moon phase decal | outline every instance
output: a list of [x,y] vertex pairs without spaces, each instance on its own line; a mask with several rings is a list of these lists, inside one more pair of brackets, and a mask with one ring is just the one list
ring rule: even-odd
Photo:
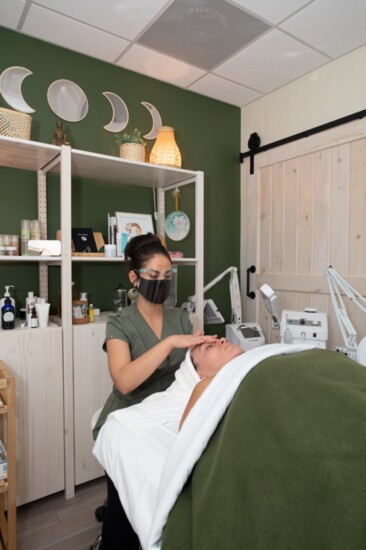
[[28,105],[22,94],[22,83],[24,79],[31,74],[34,74],[30,70],[23,67],[15,66],[5,69],[0,76],[0,92],[4,100],[14,109],[21,112],[30,113],[36,112],[33,108]]
[[162,120],[159,112],[156,108],[155,106],[150,103],[146,102],[141,102],[142,105],[146,107],[149,111],[151,115],[153,124],[151,129],[149,133],[142,136],[146,139],[155,139],[157,135],[157,132],[158,128],[162,126]]
[[102,94],[107,98],[111,105],[113,113],[111,121],[106,125],[104,127],[107,131],[115,133],[123,130],[127,126],[129,119],[129,112],[127,107],[124,101],[115,93],[106,91]]
[[53,82],[49,87],[47,93],[48,104],[54,113],[63,120],[71,122],[77,122],[85,118],[88,111],[88,101],[84,92],[77,84],[72,81],[64,79],[60,79]]

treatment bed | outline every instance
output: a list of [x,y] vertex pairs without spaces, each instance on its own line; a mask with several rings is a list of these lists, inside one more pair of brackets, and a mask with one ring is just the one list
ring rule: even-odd
[[[171,435],[171,440],[164,448],[157,470],[145,472],[149,462],[147,453],[141,461],[140,478],[152,476],[148,507],[144,503],[146,493],[133,491],[128,492],[130,470],[124,472],[125,483],[122,489],[114,469],[118,454],[126,452],[126,433],[122,444],[114,442],[113,466],[96,451],[96,455],[116,485],[124,507],[129,500],[134,501],[134,513],[140,506],[144,511],[136,521],[130,517],[144,550],[220,550],[226,548],[244,550],[360,550],[366,548],[366,437],[363,432],[366,421],[366,369],[339,353],[300,346],[275,344],[256,348],[233,360],[219,372],[190,412],[178,436]],[[159,446],[159,428],[156,424],[149,435],[153,440],[155,431],[154,453]],[[146,441],[146,453],[150,443]]]

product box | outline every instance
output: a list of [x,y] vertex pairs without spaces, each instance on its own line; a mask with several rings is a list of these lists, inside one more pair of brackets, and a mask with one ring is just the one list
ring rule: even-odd
[[0,480],[6,479],[8,474],[7,471],[7,454],[5,448],[1,439],[0,440]]

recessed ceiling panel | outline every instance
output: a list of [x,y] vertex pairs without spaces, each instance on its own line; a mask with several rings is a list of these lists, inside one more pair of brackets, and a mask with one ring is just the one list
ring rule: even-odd
[[238,84],[229,81],[212,74],[208,74],[201,79],[190,86],[189,90],[199,93],[203,95],[241,107],[261,97],[261,94]]
[[16,29],[25,6],[24,0],[0,0],[0,24],[7,27],[11,28]]
[[288,17],[304,6],[309,3],[309,0],[236,0],[232,0],[234,4],[236,4],[249,11],[253,14],[263,18],[272,23],[276,24]]
[[82,53],[107,62],[112,62],[125,50],[129,43],[127,41],[76,21],[60,15],[40,7],[32,5],[29,12],[23,27],[23,31],[30,35],[65,48]]
[[138,45],[133,45],[122,57],[117,63],[120,66],[125,68],[159,80],[165,81],[178,86],[186,87],[205,73],[202,70],[172,58],[148,49]]
[[89,0],[85,1],[75,0],[37,0],[37,4],[41,5],[62,14],[111,33],[117,36],[131,40],[135,38],[145,27],[169,2],[169,0]]
[[233,81],[247,86],[263,93],[267,93],[299,77],[329,61],[328,58],[316,52],[305,45],[276,30],[271,32],[219,67],[214,72]]
[[365,28],[366,20],[366,0],[319,0],[313,3],[297,14],[292,17],[282,25],[283,29],[305,41],[313,47],[333,57],[337,57],[349,52],[365,43],[366,32]]
[[219,64],[269,29],[269,25],[227,2],[222,0],[176,0],[150,27],[137,41],[142,44],[196,66],[206,69],[211,69]]

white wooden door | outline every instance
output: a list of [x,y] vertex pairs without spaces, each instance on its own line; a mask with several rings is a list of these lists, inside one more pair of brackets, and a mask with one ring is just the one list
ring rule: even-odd
[[[252,283],[258,289],[265,282],[277,292],[279,309],[302,310],[308,305],[328,313],[329,338],[327,347],[331,349],[344,344],[329,297],[327,280],[323,273],[330,264],[361,293],[366,295],[366,120],[358,120],[353,122],[257,155],[255,159],[255,174],[246,176],[247,207],[243,216],[245,227],[247,257],[246,265],[254,264],[257,268]],[[267,343],[279,341],[279,332],[272,329],[270,319],[257,289],[255,300],[246,299],[245,310],[247,320],[257,319],[264,331]],[[366,334],[365,315],[354,305],[345,300],[350,318],[355,326],[360,340]],[[249,171],[249,162],[245,170]]]

